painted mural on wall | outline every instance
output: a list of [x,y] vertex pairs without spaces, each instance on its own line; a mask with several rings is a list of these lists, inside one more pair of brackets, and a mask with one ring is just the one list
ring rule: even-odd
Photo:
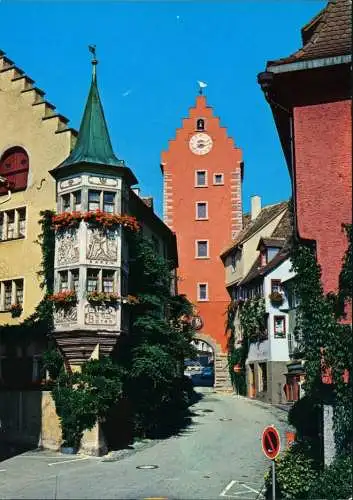
[[70,306],[72,307],[59,308],[55,310],[54,311],[54,320],[55,324],[59,326],[62,325],[68,326],[68,323],[76,323],[77,321],[77,307],[75,306]]
[[118,245],[116,233],[115,231],[103,231],[100,229],[96,228],[88,231],[87,248],[87,254],[86,259],[92,264],[97,264],[116,263],[117,259]]
[[77,230],[69,230],[71,231],[66,231],[62,234],[57,234],[57,265],[72,264],[77,263],[79,259],[79,251],[77,234]]
[[117,309],[114,307],[104,306],[106,305],[100,306],[96,306],[86,305],[85,310],[85,324],[90,325],[112,326],[116,326],[117,322]]

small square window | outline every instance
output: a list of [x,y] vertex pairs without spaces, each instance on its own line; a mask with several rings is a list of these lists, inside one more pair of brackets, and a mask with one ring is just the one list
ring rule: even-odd
[[107,270],[103,271],[103,292],[108,293],[113,293],[114,291],[114,271],[110,271]]
[[60,286],[59,284],[60,291],[65,291],[69,290],[68,273],[68,271],[63,271],[59,273],[60,281]]
[[197,300],[202,301],[207,301],[208,299],[208,284],[206,283],[198,283],[197,288]]
[[196,243],[196,257],[199,258],[207,258],[209,257],[208,252],[208,241],[206,240],[198,240]]
[[224,185],[224,175],[221,173],[216,173],[215,175],[214,173],[213,181],[214,185]]
[[12,303],[12,282],[10,281],[5,281],[4,284],[4,309],[6,310],[10,310]]
[[103,197],[103,210],[108,213],[113,213],[114,211],[115,197],[115,193],[111,192],[104,192]]
[[271,293],[278,292],[278,293],[282,293],[283,289],[282,288],[281,280],[271,280]]
[[286,332],[285,317],[283,316],[274,316],[274,337],[277,338],[283,338],[286,336]]
[[13,239],[15,234],[15,212],[16,211],[12,210],[8,212],[7,229],[7,239]]
[[98,287],[99,271],[94,269],[88,269],[87,272],[87,291],[89,292],[98,291]]
[[62,196],[62,211],[65,212],[69,212],[71,209],[70,194],[66,194]]
[[22,208],[18,210],[19,224],[19,229],[18,227],[19,233],[19,237],[25,237],[26,221],[26,208]]
[[79,270],[77,269],[71,271],[72,283],[72,287],[73,289],[76,293],[77,295],[79,292]]
[[17,280],[15,281],[16,293],[16,303],[22,305],[23,303],[23,280]]
[[88,192],[88,210],[91,211],[95,211],[100,209],[100,191],[96,191],[90,190]]
[[74,192],[73,193],[73,206],[75,211],[80,211],[81,209],[81,191],[76,191]]
[[199,170],[195,172],[195,186],[198,187],[206,187],[207,185],[207,172],[204,170]]
[[208,217],[208,210],[207,202],[197,202],[196,205],[196,219],[207,219]]

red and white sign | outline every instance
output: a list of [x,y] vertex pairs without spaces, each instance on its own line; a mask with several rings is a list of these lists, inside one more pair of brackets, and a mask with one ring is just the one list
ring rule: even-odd
[[261,442],[262,440],[262,448],[265,456],[271,460],[274,460],[278,455],[280,451],[280,436],[278,430],[273,426],[268,426],[263,430],[262,437]]

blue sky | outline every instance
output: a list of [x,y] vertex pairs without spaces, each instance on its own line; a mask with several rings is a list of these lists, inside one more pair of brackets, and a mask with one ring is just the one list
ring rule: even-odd
[[271,113],[257,82],[257,73],[264,70],[266,61],[288,55],[301,47],[300,28],[325,6],[326,2],[313,0],[282,1],[245,1],[213,2],[209,1],[141,2],[68,1],[64,2],[21,2],[1,0],[0,5],[1,30],[0,48],[46,92],[46,98],[56,106],[58,111],[69,118],[71,126],[78,129],[89,87],[91,67],[87,44],[96,44],[99,63],[98,70],[99,86],[114,149],[119,158],[124,159],[139,179],[143,194],[154,196],[156,211],[162,215],[162,179],[160,171],[160,155],[195,101],[198,80],[208,82],[206,93],[208,102],[243,152],[245,164],[245,174],[243,186],[243,209],[248,211],[250,195],[259,194],[265,204],[274,203],[290,197],[290,181]]

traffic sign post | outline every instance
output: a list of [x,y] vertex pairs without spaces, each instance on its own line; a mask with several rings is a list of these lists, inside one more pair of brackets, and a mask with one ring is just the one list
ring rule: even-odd
[[280,436],[278,430],[272,425],[267,427],[263,430],[262,437],[262,448],[264,453],[266,457],[270,459],[272,463],[272,499],[275,500],[276,496],[275,471],[275,459],[278,455],[280,451]]

